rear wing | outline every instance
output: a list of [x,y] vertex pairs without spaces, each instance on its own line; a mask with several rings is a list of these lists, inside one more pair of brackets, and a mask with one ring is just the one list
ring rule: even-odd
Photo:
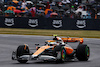
[[81,45],[83,42],[83,38],[63,38],[61,39],[65,42],[80,42]]

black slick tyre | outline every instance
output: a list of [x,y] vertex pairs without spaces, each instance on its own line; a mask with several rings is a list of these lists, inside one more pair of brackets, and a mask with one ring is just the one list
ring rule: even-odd
[[61,47],[60,52],[59,50],[60,56],[59,57],[61,58],[57,59],[56,63],[63,63],[66,59],[66,55],[67,57],[66,51],[64,47]]
[[18,46],[16,53],[17,61],[21,63],[25,63],[29,60],[20,60],[19,57],[23,55],[28,54],[30,53],[29,49],[27,45],[22,45]]
[[78,45],[76,52],[76,56],[79,61],[88,61],[90,54],[90,50],[88,46],[84,44],[79,44],[81,45]]
[[67,54],[66,55],[66,51],[64,47],[62,47],[61,52],[61,61],[64,62],[66,58]]

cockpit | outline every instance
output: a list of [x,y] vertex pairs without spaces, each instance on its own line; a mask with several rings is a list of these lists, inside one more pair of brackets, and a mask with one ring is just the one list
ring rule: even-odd
[[54,40],[46,40],[45,45],[52,46],[58,45],[56,44],[58,43]]

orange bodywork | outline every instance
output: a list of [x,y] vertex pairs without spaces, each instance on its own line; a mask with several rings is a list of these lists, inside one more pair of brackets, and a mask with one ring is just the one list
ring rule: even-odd
[[73,49],[69,47],[64,47],[66,51],[67,55],[69,55],[73,53],[74,49]]
[[63,38],[61,39],[65,42],[78,42],[79,41],[81,45],[83,42],[83,38]]
[[46,40],[46,42],[57,42],[54,40]]
[[[63,42],[80,42],[81,45],[83,42],[83,38],[62,38]],[[42,53],[44,51],[46,51],[44,50],[50,48],[50,46],[43,46],[37,50],[33,55],[38,55]],[[72,47],[66,47],[65,45],[64,49],[65,48],[67,55],[69,55],[73,53],[74,49],[70,48]],[[54,40],[46,40],[46,42],[49,42],[47,43],[52,42],[57,42]],[[53,50],[56,45],[51,49]]]
[[37,50],[33,55],[37,55],[41,54],[44,50],[50,48],[50,46],[43,46]]

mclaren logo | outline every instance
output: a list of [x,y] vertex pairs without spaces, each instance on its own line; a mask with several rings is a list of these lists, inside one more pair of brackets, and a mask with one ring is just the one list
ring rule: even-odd
[[62,20],[53,20],[53,27],[58,28],[62,27]]
[[77,20],[76,25],[78,28],[85,28],[86,26],[86,21],[84,20]]
[[28,24],[30,27],[34,27],[38,26],[38,19],[29,19]]
[[14,19],[12,18],[5,18],[5,25],[9,26],[13,26],[14,24]]

